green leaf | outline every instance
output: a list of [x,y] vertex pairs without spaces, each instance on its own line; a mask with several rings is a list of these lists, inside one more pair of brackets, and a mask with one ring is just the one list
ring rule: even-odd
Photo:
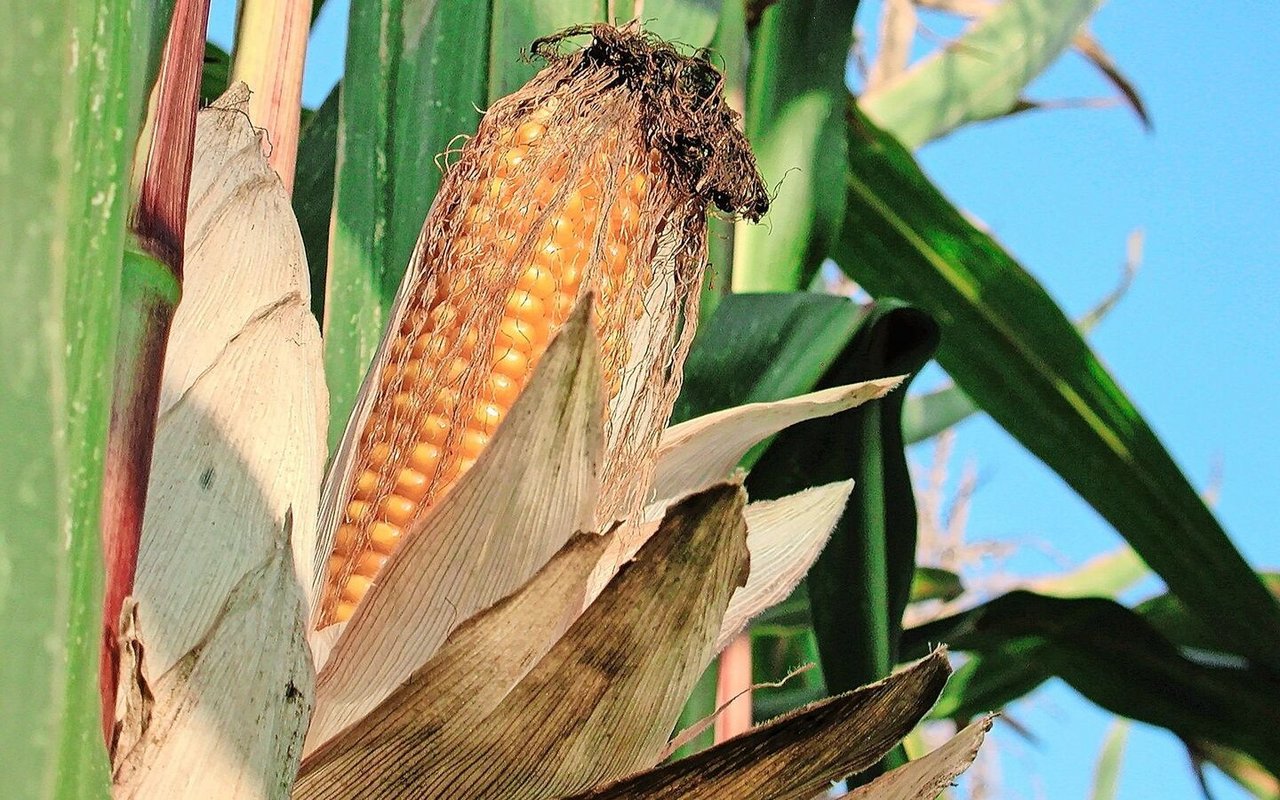
[[1248,567],[1219,524],[1130,401],[1045,290],[990,237],[969,223],[928,181],[905,148],[863,120],[849,130],[848,213],[836,258],[841,267],[875,296],[898,296],[933,314],[944,329],[938,360],[964,391],[1105,517],[1199,618],[1217,627],[1235,650],[1280,673],[1280,608]]
[[[458,135],[474,133],[483,107],[517,88],[538,69],[519,56],[535,39],[570,25],[603,18],[604,0],[490,0],[353,0],[344,84],[340,94],[334,203],[325,300],[325,355],[331,402],[330,442],[336,442],[343,432],[362,379],[382,336],[390,306],[443,173],[437,161]],[[308,251],[313,253],[322,237],[308,234]],[[309,226],[318,212],[306,210]]]
[[[901,389],[882,400],[835,416],[796,425],[770,443],[754,466],[747,485],[753,499],[773,499],[816,485],[854,477],[856,486],[848,508],[807,582],[828,690],[845,691],[887,675],[895,661],[896,639],[914,571],[915,511],[898,422],[904,393]],[[862,309],[845,298],[801,293],[753,295],[734,294],[726,297],[699,333],[686,363],[684,388],[675,408],[678,420],[742,403],[775,400],[824,387],[913,372],[928,360],[936,343],[936,326],[922,313],[890,301]]]
[[961,578],[957,573],[935,567],[916,567],[911,584],[910,602],[919,602],[929,600],[939,600],[948,601],[956,599],[963,593],[964,589]]
[[1123,755],[1130,726],[1125,720],[1115,720],[1110,727],[1102,747],[1095,770],[1091,800],[1116,800],[1120,772],[1123,762]]
[[[1235,652],[1229,640],[1223,637],[1219,626],[1206,623],[1190,614],[1185,603],[1175,596],[1165,593],[1147,600],[1137,605],[1135,610],[1161,631],[1172,641],[1180,646],[1209,651]],[[1267,572],[1259,575],[1273,595],[1280,596],[1280,572]]]
[[225,51],[212,42],[206,42],[199,94],[201,107],[207,106],[220,97],[226,90],[229,84],[231,61],[230,55]]
[[167,26],[170,3],[109,0],[97,3],[31,5],[0,34],[0,91],[6,110],[0,117],[0,240],[6,245],[5,278],[0,284],[0,333],[8,344],[0,350],[0,467],[0,516],[14,522],[0,529],[0,635],[7,647],[0,664],[0,760],[11,766],[5,793],[17,797],[106,797],[108,780],[98,689],[98,655],[102,634],[102,559],[99,533],[103,462],[120,300],[120,281],[130,162],[159,38]]
[[913,149],[970,122],[1002,116],[1015,107],[1023,89],[1069,46],[1074,35],[1103,0],[1006,0],[956,42],[950,42],[882,88],[866,94],[860,102],[865,113],[881,127],[895,135],[906,146]]
[[[798,425],[780,435],[758,463],[747,481],[753,498],[766,499],[787,494],[812,485],[853,478],[856,486],[845,514],[807,580],[814,625],[829,691],[844,691],[888,674],[895,662],[902,614],[908,601],[915,567],[916,513],[899,424],[904,391],[900,389],[884,399],[843,414]],[[914,373],[929,359],[937,342],[937,328],[925,314],[889,301],[873,305],[831,369],[820,379],[819,388],[881,377]]]
[[996,648],[1014,648],[1023,662],[1032,661],[1049,674],[1057,675],[1090,700],[1112,712],[1169,729],[1185,738],[1210,740],[1247,752],[1274,773],[1280,766],[1280,740],[1274,734],[1280,724],[1280,708],[1274,702],[1280,681],[1262,670],[1226,662],[1210,663],[1192,659],[1138,614],[1110,600],[1098,598],[1059,599],[1018,591],[1000,597],[975,609],[905,631],[902,650],[906,656],[923,652],[931,643],[944,642],[958,649],[986,652]]
[[292,203],[304,244],[311,277],[311,300],[313,312],[318,319],[324,319],[330,221],[334,195],[340,85],[335,87],[317,110],[301,123]]
[[958,387],[950,385],[927,393],[909,397],[904,406],[903,418],[904,438],[907,444],[915,444],[929,439],[956,425],[981,409]]
[[857,3],[846,0],[786,0],[768,5],[753,33],[746,99],[745,127],[765,183],[777,192],[765,225],[740,226],[735,238],[734,291],[789,291],[807,288],[833,243],[842,217],[844,198],[835,188],[844,169],[843,131],[846,109],[845,69],[852,40],[852,25]]
[[[607,0],[490,0],[492,25],[488,65],[488,99],[490,103],[517,90],[537,72],[541,65],[527,57],[530,46],[535,39],[555,33],[572,26],[607,20]],[[454,0],[464,3],[468,0]]]

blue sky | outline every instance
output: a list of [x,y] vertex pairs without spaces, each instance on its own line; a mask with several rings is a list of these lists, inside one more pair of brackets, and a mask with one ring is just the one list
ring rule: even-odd
[[[960,206],[982,219],[1073,316],[1085,312],[1116,283],[1129,231],[1141,227],[1146,233],[1145,261],[1135,287],[1091,338],[1095,347],[1196,485],[1205,486],[1216,461],[1224,471],[1217,513],[1247,558],[1257,566],[1280,566],[1280,542],[1273,525],[1280,438],[1267,410],[1280,391],[1280,269],[1280,50],[1280,6],[1258,2],[1199,4],[1119,0],[1106,4],[1092,24],[1096,34],[1144,94],[1156,126],[1148,135],[1126,108],[1042,112],[967,129],[921,150],[921,163],[942,189]],[[973,419],[959,427],[955,465],[972,460],[982,478],[967,527],[972,537],[1041,542],[1059,556],[1051,559],[1042,548],[1024,547],[1010,563],[1018,572],[1049,572],[1119,545],[1116,533],[1015,442],[987,419]],[[1013,714],[1038,737],[1030,744],[1006,728],[996,735],[1003,783],[1000,798],[1088,798],[1094,763],[1110,718],[1061,684],[1052,684],[1019,705]],[[1200,796],[1176,738],[1157,729],[1135,724],[1129,740],[1119,795],[1123,800]],[[319,104],[342,69],[347,2],[330,0],[318,24],[303,98],[309,105]],[[1069,55],[1032,86],[1029,95],[1041,99],[1111,94],[1111,90],[1081,59]],[[234,0],[213,0],[212,38],[229,43]],[[874,32],[878,2],[866,1],[858,19],[864,32]],[[1246,796],[1221,779],[1212,780],[1218,799]],[[934,18],[925,18],[938,32],[950,32]]]

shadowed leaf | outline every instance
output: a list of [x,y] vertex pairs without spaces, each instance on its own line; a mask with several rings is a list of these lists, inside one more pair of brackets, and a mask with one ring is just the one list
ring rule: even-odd
[[772,800],[810,800],[835,781],[873,765],[911,729],[934,701],[949,672],[945,651],[941,650],[885,680],[830,699],[758,727],[719,746],[602,789],[575,796],[573,800],[722,800],[726,798],[768,797]]
[[[321,630],[311,638],[321,660],[327,638],[342,632],[318,679],[316,714],[308,736],[309,752],[372,709],[434,654],[452,628],[521,586],[577,531],[590,530],[603,442],[603,397],[597,349],[589,324],[590,304],[584,301],[562,328],[533,373],[530,382],[476,463],[414,529],[406,531],[402,545],[393,555],[350,622]],[[326,542],[316,552],[328,553],[332,546]]]
[[684,501],[669,512],[660,529],[551,650],[493,711],[480,719],[463,719],[410,748],[389,741],[357,770],[327,770],[301,782],[299,798],[332,798],[366,794],[393,787],[428,797],[502,797],[551,798],[580,791],[652,764],[661,754],[684,699],[713,653],[714,644],[731,592],[745,581],[747,568],[742,490],[723,484]]

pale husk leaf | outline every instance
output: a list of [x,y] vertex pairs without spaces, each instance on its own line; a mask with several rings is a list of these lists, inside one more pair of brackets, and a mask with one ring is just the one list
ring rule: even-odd
[[683,702],[710,656],[731,592],[745,581],[748,558],[742,514],[744,498],[740,487],[723,485],[690,498],[670,511],[658,533],[572,626],[566,634],[489,715],[448,725],[423,741],[400,740],[371,752],[358,769],[332,770],[323,781],[304,782],[307,798],[367,797],[476,798],[551,798],[588,789],[654,763],[660,756]]
[[813,488],[775,500],[750,503],[745,510],[751,566],[748,582],[734,594],[726,613],[719,637],[717,651],[722,650],[757,615],[786,598],[805,576],[822,551],[841,516],[853,487],[853,481],[844,481]]
[[574,800],[711,800],[766,797],[772,800],[810,800],[833,782],[870,767],[912,729],[934,703],[950,672],[944,648],[940,648],[924,659],[886,679],[789,714],[713,748],[597,790],[573,796]]
[[302,572],[309,570],[325,451],[324,439],[327,405],[318,326],[309,311],[307,274],[300,235],[284,188],[266,165],[247,117],[234,106],[243,101],[243,85],[198,114],[183,298],[177,309],[165,366],[166,403],[158,421],[134,592],[145,623],[147,672],[162,675],[205,634],[232,587],[273,552],[275,537],[290,514],[295,561]]
[[410,531],[344,629],[319,675],[316,710],[307,744],[308,753],[370,711],[434,655],[453,628],[524,584],[577,531],[591,529],[603,440],[603,398],[597,348],[590,326],[590,302],[582,302],[557,335],[509,415],[475,464],[415,528]]
[[659,449],[651,496],[664,505],[673,499],[725,479],[756,443],[790,426],[806,420],[831,415],[883,396],[901,383],[902,377],[891,377],[827,389],[779,401],[743,405],[695,418],[671,427],[664,432]]
[[417,748],[448,725],[472,726],[492,712],[511,690],[563,635],[581,611],[588,576],[605,547],[608,537],[586,532],[573,538],[530,581],[513,594],[454,629],[437,654],[363,719],[334,737],[307,758],[294,797],[325,796],[323,787],[337,776],[378,759],[378,752]]
[[[113,798],[166,800],[182,797],[287,798],[299,763],[302,742],[313,699],[314,674],[304,640],[304,605],[288,546],[287,522],[267,560],[248,571],[217,610],[211,629],[175,664],[149,686],[127,657],[121,674],[125,721],[115,756]],[[147,608],[138,607],[137,618],[142,637],[132,625],[126,629],[125,653],[146,652]]]
[[993,717],[988,716],[969,725],[940,747],[924,756],[879,777],[870,783],[840,797],[850,800],[932,800],[973,762],[987,732],[991,728]]

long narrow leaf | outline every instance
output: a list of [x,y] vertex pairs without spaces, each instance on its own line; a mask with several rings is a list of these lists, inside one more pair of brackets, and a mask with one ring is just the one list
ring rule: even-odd
[[902,146],[863,119],[849,130],[848,214],[836,259],[847,273],[874,294],[899,296],[934,314],[944,327],[939,359],[960,387],[1103,515],[1198,617],[1219,628],[1240,652],[1280,673],[1280,608],[1255,576],[1140,414],[1045,291],[989,236],[976,229],[929,182]]
[[862,105],[866,114],[912,149],[967,122],[1001,116],[1014,108],[1027,84],[1069,47],[1076,32],[1103,0],[1006,0],[957,41],[943,47],[920,64],[863,96]]
[[1280,681],[1262,670],[1228,662],[1208,664],[1190,658],[1142,617],[1112,601],[1097,598],[1061,599],[1014,591],[973,610],[909,630],[904,635],[904,652],[919,654],[932,642],[944,641],[959,649],[986,651],[999,647],[1013,648],[1021,659],[1029,659],[1051,674],[1058,675],[1091,700],[1114,713],[1168,728],[1186,738],[1210,740],[1247,752],[1273,772],[1280,772],[1280,710],[1273,701],[1280,689]]
[[105,794],[107,761],[101,737],[97,650],[102,634],[102,559],[99,535],[102,469],[120,296],[119,286],[130,159],[159,37],[167,27],[170,3],[110,0],[101,3],[43,4],[22,8],[0,34],[0,92],[6,112],[0,115],[0,240],[5,243],[5,278],[0,284],[0,333],[8,344],[0,350],[0,470],[5,477],[0,499],[0,631],[7,652],[0,662],[0,762],[13,766],[5,792],[18,797],[91,796]]
[[340,95],[333,219],[330,233],[325,308],[325,358],[332,405],[330,442],[340,439],[366,369],[380,341],[391,303],[442,174],[435,160],[458,134],[473,132],[488,95],[490,3],[467,0],[371,0],[352,3],[344,81]]
[[746,131],[766,183],[778,193],[765,226],[740,226],[735,239],[734,291],[785,291],[806,289],[837,235],[845,197],[832,189],[843,172],[843,130],[845,110],[845,69],[852,38],[852,26],[857,3],[846,0],[789,0],[768,5],[753,33],[746,99]]

